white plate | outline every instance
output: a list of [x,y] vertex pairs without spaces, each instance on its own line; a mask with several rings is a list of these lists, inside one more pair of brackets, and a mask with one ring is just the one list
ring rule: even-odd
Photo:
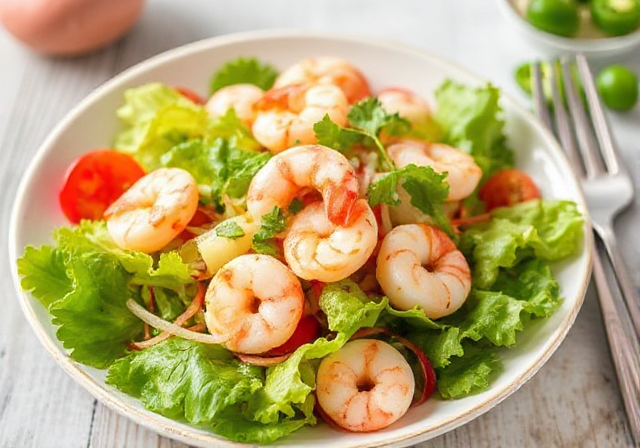
[[[222,63],[240,56],[253,56],[282,68],[308,56],[331,55],[346,58],[362,69],[369,78],[373,90],[392,85],[411,88],[431,99],[433,90],[446,78],[475,84],[484,82],[434,55],[393,43],[363,38],[294,31],[262,31],[218,37],[177,48],[146,61],[121,74],[97,89],[68,114],[45,141],[24,176],[13,209],[9,246],[12,264],[23,253],[25,246],[50,243],[52,230],[66,222],[57,205],[57,186],[61,184],[65,170],[74,158],[91,148],[108,146],[119,126],[114,112],[121,103],[124,90],[150,81],[162,81],[171,85],[186,86],[205,94],[210,76]],[[565,301],[552,317],[538,322],[519,335],[517,347],[503,352],[504,370],[487,391],[466,398],[449,401],[431,399],[423,405],[412,409],[397,423],[385,430],[366,434],[335,432],[323,423],[313,428],[306,428],[279,442],[283,446],[318,447],[405,446],[432,438],[460,426],[487,411],[513,393],[538,370],[557,348],[573,323],[584,298],[590,271],[591,233],[585,224],[584,250],[579,256],[557,267],[556,273]],[[17,273],[14,266],[13,278],[24,313],[43,344],[65,371],[102,402],[131,419],[164,435],[198,446],[239,446],[204,430],[173,421],[145,410],[138,401],[104,384],[105,372],[83,366],[71,360],[57,339],[47,311],[31,295],[21,292]],[[545,197],[570,199],[578,202],[582,210],[586,209],[578,184],[554,139],[531,114],[509,98],[502,98],[510,144],[517,152],[517,165],[528,172],[538,182]]]
[[544,49],[556,53],[573,53],[580,52],[592,58],[607,58],[614,57],[632,50],[640,43],[640,29],[626,35],[613,37],[605,35],[590,22],[588,9],[582,8],[583,25],[575,37],[570,38],[552,34],[538,29],[532,25],[524,18],[526,10],[530,0],[497,0],[502,13],[521,34]]

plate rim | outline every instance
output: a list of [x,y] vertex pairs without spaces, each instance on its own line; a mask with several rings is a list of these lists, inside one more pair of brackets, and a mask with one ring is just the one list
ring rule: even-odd
[[[23,198],[29,185],[29,181],[54,143],[71,123],[87,108],[115,87],[138,75],[158,67],[180,55],[184,57],[213,48],[261,39],[306,38],[321,41],[341,41],[373,47],[385,47],[394,51],[401,51],[434,61],[477,82],[486,82],[483,78],[433,52],[390,39],[380,39],[362,35],[293,29],[269,29],[238,32],[210,37],[175,47],[143,60],[117,74],[97,87],[74,106],[57,122],[40,144],[22,176],[14,197],[9,225],[9,260],[14,287],[22,311],[41,343],[68,375],[109,408],[143,426],[170,438],[189,444],[200,446],[211,446],[247,447],[253,445],[229,440],[212,432],[201,430],[185,423],[170,419],[141,407],[133,406],[120,396],[131,398],[113,387],[98,381],[85,372],[85,366],[75,361],[59,348],[46,332],[30,303],[33,298],[30,293],[22,290],[17,269],[17,261],[22,255],[18,250],[16,237],[24,204]],[[577,302],[562,322],[562,329],[554,331],[544,345],[543,353],[520,374],[514,382],[489,399],[459,415],[441,423],[429,432],[419,431],[370,443],[365,446],[394,446],[401,447],[431,439],[457,428],[484,414],[510,396],[533,376],[548,360],[564,340],[584,302],[591,271],[591,253],[593,245],[585,199],[577,182],[580,208],[585,220],[583,248],[586,265],[584,276],[579,286]],[[510,108],[527,117],[537,132],[541,134],[556,155],[569,164],[554,136],[542,126],[538,119],[501,88],[501,100],[507,103]],[[270,446],[289,445],[284,438]],[[359,444],[347,444],[340,447],[364,446]]]

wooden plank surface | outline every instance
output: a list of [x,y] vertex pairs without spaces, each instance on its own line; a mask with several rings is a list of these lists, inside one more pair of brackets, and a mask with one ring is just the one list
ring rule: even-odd
[[[125,39],[98,53],[75,59],[52,59],[32,54],[0,29],[0,254],[0,413],[0,448],[36,448],[187,447],[181,443],[159,436],[106,408],[64,373],[40,344],[22,314],[10,277],[11,261],[6,257],[9,215],[19,181],[36,149],[56,123],[81,99],[102,82],[138,62],[167,49],[206,37],[259,28],[304,28],[387,38],[433,51],[481,75],[513,95],[519,95],[511,74],[516,64],[541,53],[516,36],[505,38],[511,31],[492,2],[472,0],[441,1],[437,0],[402,1],[308,0],[304,2],[244,0],[174,2],[170,0],[149,0],[142,20]],[[470,423],[433,440],[417,445],[422,448],[485,447],[631,447],[596,300],[591,289],[583,308],[565,342],[533,379],[500,405]],[[632,174],[638,179],[640,128],[640,112],[636,109],[633,113],[614,117],[617,134]],[[634,231],[640,224],[638,204],[620,220],[618,233],[633,244],[623,245],[636,284],[640,284],[640,244]],[[640,57],[636,54],[624,59],[640,73]]]

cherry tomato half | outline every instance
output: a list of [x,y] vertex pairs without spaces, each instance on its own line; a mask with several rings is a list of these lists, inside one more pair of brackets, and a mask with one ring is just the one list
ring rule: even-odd
[[267,353],[271,356],[278,356],[291,353],[304,344],[312,342],[320,335],[321,327],[317,319],[312,315],[306,315],[301,318],[293,334],[285,343],[278,347],[272,349]]
[[609,109],[619,111],[626,111],[631,109],[636,105],[639,95],[639,81],[637,75],[630,69],[622,65],[616,64],[603,68],[598,74],[596,78],[596,86],[599,94],[603,102]]
[[59,193],[59,200],[61,208],[68,219],[73,223],[77,223],[82,219],[96,220],[101,219],[105,210],[127,189],[145,174],[139,164],[129,155],[110,149],[97,149],[84,154],[74,161],[67,171],[62,188]]
[[487,211],[491,210],[498,207],[509,206],[532,199],[539,198],[540,194],[538,188],[533,180],[525,173],[516,169],[506,169],[499,172],[490,177],[484,185],[479,190],[479,198],[485,203]]

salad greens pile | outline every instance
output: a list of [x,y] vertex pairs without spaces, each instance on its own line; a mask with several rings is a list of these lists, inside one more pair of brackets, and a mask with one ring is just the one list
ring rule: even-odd
[[[178,316],[192,300],[198,285],[176,250],[154,255],[121,250],[113,243],[103,221],[83,221],[77,226],[56,228],[51,245],[28,247],[17,263],[23,289],[30,292],[50,312],[58,337],[75,361],[108,371],[107,383],[140,400],[151,411],[207,429],[232,440],[262,444],[272,442],[307,425],[316,425],[314,388],[316,368],[321,358],[339,349],[362,327],[385,327],[413,342],[425,352],[436,371],[438,393],[442,399],[458,398],[486,389],[500,369],[500,350],[517,344],[517,335],[532,319],[548,317],[561,305],[562,296],[551,269],[551,263],[577,254],[581,247],[583,219],[574,202],[562,200],[535,200],[491,211],[491,219],[465,227],[458,236],[439,207],[448,192],[444,177],[430,169],[411,166],[397,170],[387,163],[379,135],[401,135],[412,131],[397,114],[387,114],[375,99],[370,98],[352,106],[347,127],[341,128],[326,118],[314,127],[320,143],[349,155],[356,145],[379,153],[380,168],[390,173],[369,188],[368,200],[372,205],[397,203],[396,187],[401,181],[415,206],[433,217],[435,223],[455,237],[473,272],[472,290],[464,306],[453,315],[433,321],[417,309],[401,312],[390,307],[387,297],[366,295],[350,278],[326,285],[317,298],[331,334],[299,347],[286,361],[268,368],[244,364],[221,346],[204,344],[173,337],[143,350],[132,350],[129,343],[143,339],[144,325],[124,304],[131,298],[144,305],[155,299],[156,314],[168,321]],[[117,114],[124,128],[115,138],[115,149],[132,154],[147,171],[166,166],[187,169],[198,181],[202,202],[224,214],[231,199],[241,202],[251,179],[270,157],[231,111],[221,118],[210,118],[204,107],[192,102],[167,85],[152,83],[128,90]],[[514,153],[507,145],[498,90],[492,86],[467,86],[448,79],[438,89],[435,119],[439,140],[470,152],[484,172],[483,180],[500,169],[514,166]],[[211,81],[212,90],[233,82],[235,70],[244,82],[254,82],[267,89],[274,79],[272,68],[252,59],[241,59],[225,65]],[[277,230],[278,214],[271,222],[275,229],[264,228],[253,250],[266,252],[278,249],[268,243]],[[410,352],[399,346],[416,371],[416,381],[421,381],[418,365]],[[482,206],[475,195],[468,200],[470,208]]]

